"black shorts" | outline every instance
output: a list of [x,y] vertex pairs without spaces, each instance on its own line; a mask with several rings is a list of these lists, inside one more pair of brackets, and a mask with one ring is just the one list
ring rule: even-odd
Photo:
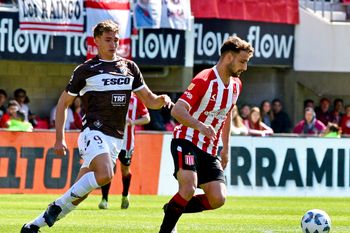
[[123,165],[126,166],[130,166],[133,153],[133,150],[128,151],[124,150],[121,150],[118,156],[118,158]]
[[225,181],[222,167],[219,159],[217,156],[213,156],[203,151],[191,142],[187,140],[183,139],[172,139],[171,144],[171,152],[173,157],[175,168],[174,174],[175,178],[179,168],[186,170],[191,170],[197,173],[198,181],[198,185],[199,185],[213,181]]

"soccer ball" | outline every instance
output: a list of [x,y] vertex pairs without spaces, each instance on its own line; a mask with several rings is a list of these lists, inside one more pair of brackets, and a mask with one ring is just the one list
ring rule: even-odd
[[301,222],[301,226],[303,233],[329,233],[331,228],[331,220],[327,213],[321,210],[317,209],[314,209],[307,211],[302,218]]

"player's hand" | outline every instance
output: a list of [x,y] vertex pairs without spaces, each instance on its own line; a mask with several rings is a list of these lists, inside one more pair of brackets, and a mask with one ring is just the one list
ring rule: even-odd
[[213,141],[216,140],[216,134],[215,130],[212,125],[206,125],[202,123],[201,122],[199,129],[198,129],[200,133],[204,135],[209,138],[209,139]]
[[68,150],[66,143],[63,139],[62,141],[56,141],[54,145],[54,150],[57,155],[61,155],[62,156],[66,155],[66,151]]
[[161,95],[160,94],[160,98],[162,98],[164,105],[163,103],[163,107],[167,107],[169,109],[173,107],[174,105],[174,104],[171,100],[169,96],[165,94]]
[[224,170],[226,168],[228,161],[228,150],[223,148],[220,152],[221,162],[221,164]]
[[129,118],[127,118],[126,121],[127,124],[132,126],[133,125],[133,121]]

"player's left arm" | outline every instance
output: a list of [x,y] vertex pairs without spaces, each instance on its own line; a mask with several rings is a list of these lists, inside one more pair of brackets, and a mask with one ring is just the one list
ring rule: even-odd
[[228,154],[230,146],[230,137],[231,127],[232,115],[232,111],[230,111],[227,116],[227,118],[225,121],[224,126],[222,130],[222,136],[221,136],[223,144],[223,148],[220,153],[221,158],[221,162],[223,169],[225,169],[227,165],[228,161]]
[[145,83],[144,86],[144,87],[139,90],[135,91],[135,93],[140,100],[144,103],[147,108],[154,109],[159,109],[163,107],[166,107],[171,108],[174,104],[171,100],[169,96],[165,94],[159,95],[154,94],[148,87]]

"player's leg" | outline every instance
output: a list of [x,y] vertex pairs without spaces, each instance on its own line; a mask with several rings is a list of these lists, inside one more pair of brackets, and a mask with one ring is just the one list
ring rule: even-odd
[[[101,209],[108,209],[108,197],[111,184],[111,182],[108,183],[102,186],[101,187],[102,198],[101,201],[98,206],[100,210]],[[116,165],[115,165],[113,171],[115,175],[116,169]]]
[[[51,227],[59,217],[61,213],[63,217],[82,201],[86,198],[89,193],[94,189],[109,182],[113,176],[113,161],[115,162],[116,157],[114,151],[117,151],[114,147],[116,147],[118,143],[113,143],[116,145],[110,145],[114,148],[111,152],[108,140],[102,139],[104,135],[100,132],[87,132],[85,131],[80,134],[78,142],[80,151],[84,151],[83,157],[84,161],[77,180],[68,191],[55,201],[49,205],[46,211],[35,219],[36,224],[25,224],[22,228],[21,232],[38,232],[38,229],[35,231],[27,231],[33,228],[37,228],[47,225]],[[110,156],[109,152],[114,154]],[[62,213],[63,211],[67,211],[67,213]],[[83,146],[81,145],[84,140]]]
[[161,233],[167,233],[172,232],[178,220],[181,216],[184,211],[186,206],[188,202],[192,197],[196,189],[197,177],[196,173],[192,171],[180,169],[177,173],[177,177],[179,185],[179,190],[165,206],[165,213],[162,224],[160,230]]
[[224,183],[224,176],[222,167],[220,162],[218,158],[210,155],[202,151],[196,153],[201,153],[198,157],[197,155],[198,163],[197,170],[199,187],[203,189],[205,194],[195,195],[188,203],[183,213],[193,213],[218,208],[224,204],[226,196],[226,187]]
[[122,196],[121,207],[123,209],[127,209],[129,206],[129,191],[132,175],[130,171],[131,158],[132,158],[133,153],[132,149],[131,151],[121,150],[120,154],[119,155],[119,159],[121,163],[122,182],[123,186]]
[[[34,232],[38,232],[39,227],[40,228],[48,225],[45,220],[45,214],[47,210],[43,212],[36,218],[32,221],[28,223],[23,226],[21,231],[22,233],[29,232],[27,233]],[[75,207],[80,203],[75,203],[75,205],[70,202],[60,208],[54,207],[55,209],[58,213],[58,219],[62,219],[65,216],[71,211],[75,209]],[[79,181],[82,176],[91,171],[87,168],[81,168],[78,174],[78,176],[76,180],[76,184]],[[33,229],[37,229],[37,231],[31,231],[29,230],[33,228]],[[86,195],[82,198],[84,199],[88,196]],[[49,207],[52,206],[52,202],[49,206]]]
[[201,187],[204,191],[203,197],[204,196],[205,196],[207,200],[203,201],[204,205],[206,209],[215,209],[219,208],[225,204],[226,196],[226,186],[224,182],[220,181],[213,181],[202,185]]
[[197,186],[197,175],[196,171],[195,156],[193,152],[193,144],[185,140],[180,140],[172,140],[171,147],[173,157],[175,166],[175,172],[179,185],[179,191],[173,197],[165,207],[165,213],[162,224],[160,230],[161,233],[167,233],[172,232],[173,228],[175,227],[178,220],[181,216],[189,200],[191,200]]
[[113,173],[107,168],[111,166],[110,157],[108,154],[103,154],[98,156],[97,156],[92,160],[90,164],[90,168],[84,167],[80,170],[79,174],[80,178],[73,184],[71,188],[67,191],[60,197],[50,204],[46,210],[35,219],[31,222],[27,224],[25,228],[30,228],[31,225],[34,225],[40,228],[47,225],[50,227],[59,219],[63,218],[66,215],[77,206],[80,202],[84,200],[90,192],[96,188],[112,179]]

